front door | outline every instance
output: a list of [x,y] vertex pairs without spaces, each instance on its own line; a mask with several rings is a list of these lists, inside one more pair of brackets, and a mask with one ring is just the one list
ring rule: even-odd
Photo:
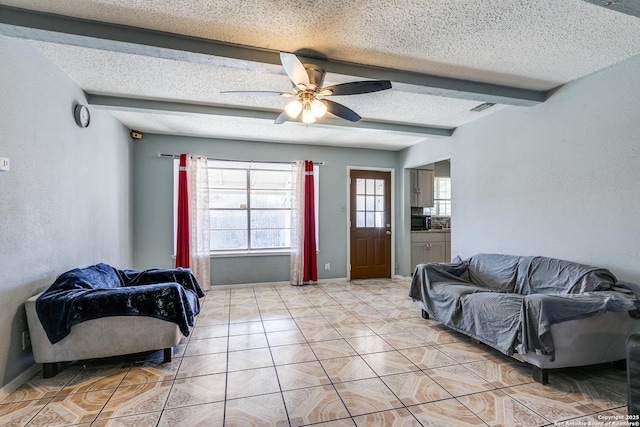
[[351,170],[350,175],[350,249],[351,279],[378,278],[391,278],[391,273],[391,172],[360,170]]

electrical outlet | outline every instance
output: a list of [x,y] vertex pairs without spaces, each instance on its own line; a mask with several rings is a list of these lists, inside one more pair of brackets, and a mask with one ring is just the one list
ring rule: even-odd
[[10,169],[10,162],[9,158],[6,158],[0,157],[0,171],[9,171]]
[[331,266],[330,263],[325,263],[325,270],[327,271],[331,270]]
[[30,335],[28,330],[22,332],[22,349],[25,350],[29,349],[31,346],[31,342]]

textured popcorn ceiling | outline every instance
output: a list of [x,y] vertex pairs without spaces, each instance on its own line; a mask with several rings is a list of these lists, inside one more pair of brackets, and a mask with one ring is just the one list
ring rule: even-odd
[[[157,30],[278,51],[293,52],[306,49],[336,60],[537,90],[548,90],[609,66],[640,53],[640,19],[580,0],[544,1],[535,0],[353,1],[348,2],[295,0],[249,2],[233,0],[110,0],[0,0],[1,4],[82,18]],[[233,66],[233,60],[201,64],[34,41],[35,47],[66,72],[88,93],[277,110],[286,105],[287,99],[223,96],[220,90],[290,90],[290,85],[284,73],[265,72],[258,66],[253,70]],[[202,116],[184,116],[167,121],[165,130],[155,114],[122,111],[113,114],[129,126],[147,127],[149,132],[191,134],[241,138],[319,143],[329,139],[331,144],[363,146],[370,136],[372,146],[399,149],[425,138],[388,132],[389,144],[384,143],[385,132],[368,134],[347,128],[333,129],[328,127],[305,133],[288,131],[297,125],[277,127],[262,119],[236,126],[225,126],[212,119],[210,127]],[[527,108],[496,106],[481,113],[468,112],[480,102],[412,93],[411,88],[399,87],[393,90],[372,94],[333,98],[358,112],[364,119],[451,128],[479,119],[502,108]],[[325,84],[363,79],[356,76],[328,75]]]

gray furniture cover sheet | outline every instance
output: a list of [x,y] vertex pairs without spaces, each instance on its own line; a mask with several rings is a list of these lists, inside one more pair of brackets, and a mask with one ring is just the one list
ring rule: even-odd
[[478,254],[466,260],[447,264],[441,263],[420,264],[416,268],[411,284],[409,296],[415,301],[420,301],[430,317],[454,329],[489,345],[505,354],[536,352],[554,357],[554,346],[550,330],[552,324],[592,316],[605,311],[627,312],[634,317],[638,316],[637,304],[638,298],[632,291],[616,281],[615,275],[605,269],[591,267],[567,261],[543,257],[524,257],[494,254]]

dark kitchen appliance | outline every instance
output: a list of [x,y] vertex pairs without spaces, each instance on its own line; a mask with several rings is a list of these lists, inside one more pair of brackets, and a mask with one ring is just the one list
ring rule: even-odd
[[431,215],[424,215],[424,209],[421,207],[411,207],[411,231],[418,231],[427,230],[431,229]]

